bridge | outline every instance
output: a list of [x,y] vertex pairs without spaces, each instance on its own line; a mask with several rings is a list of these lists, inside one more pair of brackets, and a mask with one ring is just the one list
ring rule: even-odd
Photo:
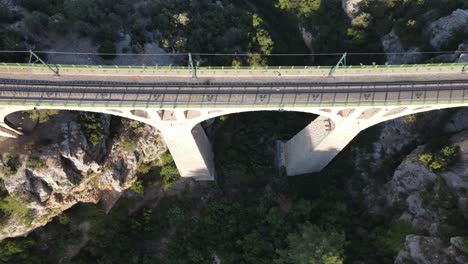
[[242,68],[208,67],[195,69],[188,67],[171,67],[145,66],[137,67],[58,65],[54,68],[35,64],[0,64],[0,136],[16,137],[22,133],[7,124],[7,116],[11,113],[36,109],[52,109],[88,111],[115,115],[140,121],[155,127],[161,132],[182,177],[193,177],[198,180],[214,180],[215,174],[211,145],[200,122],[224,115],[255,111],[296,111],[316,114],[317,118],[290,140],[278,145],[280,161],[289,176],[320,171],[357,135],[366,128],[391,119],[427,111],[464,106],[468,105],[468,66],[463,64],[387,65],[327,67],[246,67]]

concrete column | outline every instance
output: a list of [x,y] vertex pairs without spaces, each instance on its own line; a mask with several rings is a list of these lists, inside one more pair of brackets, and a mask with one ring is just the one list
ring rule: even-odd
[[363,130],[374,124],[377,120],[373,119],[364,120],[355,118],[357,114],[352,117],[341,120],[334,128],[333,124],[330,131],[330,126],[327,122],[325,117],[319,117],[303,130],[282,146],[283,152],[281,155],[284,163],[280,165],[285,167],[288,176],[293,176],[320,171],[333,160],[334,157],[345,147]]
[[215,176],[213,154],[210,143],[203,129],[200,124],[196,125],[192,130],[192,125],[181,124],[173,122],[175,123],[161,125],[157,127],[161,132],[178,169],[181,176],[184,177],[193,177],[197,180],[214,180]]

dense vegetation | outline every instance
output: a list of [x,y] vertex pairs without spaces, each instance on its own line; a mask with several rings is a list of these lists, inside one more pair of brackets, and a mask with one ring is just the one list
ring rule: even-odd
[[[397,252],[403,248],[406,235],[420,232],[404,221],[397,219],[404,206],[399,204],[377,214],[371,214],[349,189],[350,184],[360,190],[362,183],[355,179],[354,165],[349,163],[352,152],[347,148],[324,172],[288,179],[273,166],[276,140],[288,139],[314,118],[305,114],[257,113],[218,118],[215,122],[213,139],[219,182],[210,184],[195,197],[186,190],[180,195],[166,196],[141,206],[143,196],[159,185],[168,190],[180,178],[170,153],[164,154],[161,160],[140,165],[138,179],[108,215],[97,205],[79,205],[66,212],[49,225],[25,238],[9,239],[0,242],[0,263],[56,263],[68,253],[67,246],[79,244],[84,232],[77,227],[86,222],[90,224],[89,241],[69,263],[212,263],[216,257],[227,263],[303,263],[307,260],[326,264],[362,262],[367,263],[391,263]],[[133,1],[117,0],[17,0],[28,12],[23,15],[12,11],[0,3],[0,23],[20,22],[28,33],[0,28],[0,49],[24,50],[36,44],[35,39],[48,35],[64,35],[73,33],[96,42],[100,53],[115,53],[117,43],[126,33],[131,36],[131,47],[122,51],[129,53],[143,53],[149,31],[157,35],[158,44],[168,52],[232,53],[232,56],[195,56],[196,63],[203,65],[286,65],[335,64],[337,56],[311,57],[265,57],[271,53],[382,52],[381,37],[394,29],[406,46],[417,45],[427,52],[431,50],[423,36],[427,23],[450,13],[456,8],[468,8],[468,3],[463,0],[444,1],[436,0],[407,1],[403,0],[365,1],[360,15],[350,21],[343,12],[340,0],[232,0],[172,0]],[[457,158],[457,149],[445,144],[429,148],[420,158],[432,171],[443,170]],[[26,198],[19,195],[7,195],[1,183],[0,218],[7,216],[30,222]],[[98,146],[106,132],[98,114],[84,113],[79,116],[81,128],[92,146]],[[124,150],[131,153],[137,148],[138,131],[143,125],[135,121],[122,120],[128,131],[112,131]],[[7,157],[0,168],[4,177],[14,174],[22,164],[18,157]],[[454,196],[441,188],[438,197],[448,210],[455,210]],[[350,57],[349,63],[383,63],[383,56]],[[44,122],[56,112],[33,111],[30,118]],[[45,169],[46,164],[39,158],[33,157],[26,160],[25,166]],[[355,141],[369,145],[376,137],[370,129]],[[305,47],[301,28],[313,34],[313,47]],[[25,59],[19,54],[0,54],[1,61],[20,61]],[[450,217],[455,226],[463,226],[465,219],[459,213]],[[424,202],[434,202],[427,189],[420,194]],[[451,50],[463,37],[444,47]],[[110,54],[102,54],[102,59],[111,60],[116,56]],[[393,161],[389,166],[394,168],[397,162]]]
[[92,113],[81,113],[78,118],[80,126],[89,144],[93,146],[97,146],[105,136],[105,132],[104,127],[101,120],[100,119],[100,115]]
[[[86,222],[92,226],[87,235],[90,239],[78,255],[68,262],[75,263],[211,263],[215,255],[226,263],[303,263],[307,259],[313,259],[315,263],[331,264],[358,261],[369,263],[389,263],[404,244],[405,235],[417,232],[407,223],[396,219],[403,208],[393,207],[379,215],[370,215],[361,203],[356,203],[347,189],[347,179],[353,178],[354,167],[346,157],[350,154],[348,149],[326,170],[318,174],[289,178],[275,171],[273,165],[275,140],[290,137],[314,118],[306,114],[256,113],[219,118],[212,127],[217,130],[215,140],[215,152],[227,155],[217,155],[219,179],[218,185],[213,183],[194,193],[185,190],[176,196],[164,196],[135,210],[128,210],[141,203],[140,197],[160,184],[169,185],[174,179],[170,171],[177,171],[169,154],[162,155],[162,162],[143,164],[140,168],[140,178],[130,190],[136,194],[121,199],[108,215],[97,205],[79,205],[66,212],[54,222],[25,238],[4,240],[0,245],[4,250],[0,255],[2,261],[20,263],[54,263],[65,256],[68,246],[78,244],[84,236],[77,226]],[[251,150],[244,149],[248,144],[261,141]],[[248,126],[239,126],[240,121]]]
[[[77,33],[96,42],[100,53],[117,53],[115,44],[127,34],[131,36],[130,46],[123,49],[125,53],[143,53],[145,44],[156,40],[151,36],[155,35],[157,43],[168,52],[228,53],[232,56],[209,56],[195,57],[198,63],[216,65],[272,65],[335,64],[337,56],[299,57],[268,57],[262,56],[274,53],[301,53],[382,52],[381,37],[394,29],[401,38],[405,46],[416,45],[425,50],[433,50],[428,45],[428,37],[424,31],[429,23],[448,14],[457,8],[468,8],[468,3],[463,0],[452,0],[448,1],[430,0],[406,1],[402,0],[364,1],[361,7],[362,13],[350,21],[342,9],[341,0],[247,0],[221,1],[203,0],[177,0],[173,1],[155,0],[135,3],[122,0],[19,0],[14,1],[30,11],[26,13],[11,12],[5,5],[0,4],[0,12],[3,23],[12,23],[20,21],[27,31],[21,33],[10,30],[0,29],[0,49],[25,49],[40,43],[39,39],[51,34],[63,35],[70,33]],[[348,63],[360,63],[383,62],[384,56],[361,56],[349,57]],[[302,38],[303,29],[311,33],[313,40],[310,47],[306,47]],[[443,49],[451,49],[464,40],[467,36],[459,35]],[[21,54],[2,54],[2,60],[14,61],[20,59]],[[114,59],[115,55],[101,54],[105,60]],[[185,58],[176,63],[186,63]]]

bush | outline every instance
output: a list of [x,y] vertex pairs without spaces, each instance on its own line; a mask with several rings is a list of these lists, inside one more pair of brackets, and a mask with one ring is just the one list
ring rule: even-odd
[[144,186],[142,181],[140,180],[138,180],[134,182],[130,188],[133,191],[138,194],[143,194],[144,192]]
[[173,157],[172,157],[170,153],[167,152],[161,155],[161,159],[163,166],[168,165],[172,163],[174,163]]
[[122,138],[121,143],[123,149],[128,152],[132,152],[136,150],[137,146],[137,140],[133,138],[127,136]]
[[17,17],[17,15],[11,12],[8,6],[2,3],[0,3],[0,23],[11,23],[15,21]]
[[171,163],[173,164],[166,165],[162,167],[160,174],[165,185],[167,187],[171,186],[172,184],[180,178],[180,176],[176,167],[175,164]]
[[23,21],[27,29],[32,33],[41,34],[46,28],[48,24],[49,17],[45,14],[41,12],[35,11],[33,11],[30,15],[26,16]]
[[97,114],[89,113],[84,113],[80,114],[78,119],[79,119],[80,126],[87,139],[88,142],[93,146],[94,146],[98,145],[105,135],[104,127],[101,121],[98,117]]
[[70,218],[66,215],[68,214],[63,213],[57,216],[57,218],[59,223],[63,225],[66,225],[70,223]]
[[[0,242],[0,261],[3,263],[15,263],[19,259],[23,259],[27,258],[29,254],[27,254],[29,248],[34,245],[34,241],[27,239],[9,239]],[[23,262],[26,263],[28,262]]]
[[101,45],[98,50],[99,56],[106,60],[111,60],[115,58],[116,57],[115,52],[116,54],[116,49],[115,44],[111,41],[104,41]]
[[443,146],[440,150],[428,153],[424,153],[419,156],[419,160],[427,167],[432,171],[444,171],[455,161],[458,156],[459,152],[459,146]]
[[49,110],[37,110],[22,112],[26,115],[28,115],[31,120],[36,120],[40,123],[44,123],[46,122],[52,117],[59,114],[61,110],[57,110],[51,109]]
[[46,162],[43,160],[39,158],[35,157],[30,157],[26,162],[26,166],[32,168],[46,168]]
[[29,214],[29,208],[26,206],[30,203],[26,196],[18,194],[12,194],[0,199],[0,210],[7,216],[28,225],[33,220]]
[[278,252],[281,257],[273,263],[305,263],[328,264],[342,264],[344,260],[344,254],[345,238],[344,234],[333,231],[324,230],[317,226],[309,223],[303,225],[298,233],[289,234],[287,238],[288,240],[288,248],[285,250],[279,250]]
[[406,237],[407,235],[416,233],[413,227],[410,223],[402,220],[396,220],[390,224],[387,229],[381,229],[377,230],[375,237],[376,243],[376,247],[380,249],[381,253],[392,255],[396,255],[399,251],[404,249]]
[[22,165],[21,161],[17,155],[13,156],[9,155],[6,155],[4,165],[0,167],[1,172],[6,176],[10,176],[16,174],[18,170],[18,168]]

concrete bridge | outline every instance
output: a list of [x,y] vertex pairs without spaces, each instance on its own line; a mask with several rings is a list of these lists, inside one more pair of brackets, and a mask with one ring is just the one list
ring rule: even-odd
[[330,67],[201,68],[197,71],[197,78],[193,78],[190,69],[182,67],[130,67],[58,65],[60,75],[54,74],[45,66],[21,64],[0,64],[0,136],[16,137],[22,133],[6,124],[6,116],[14,112],[37,109],[54,109],[88,111],[115,115],[133,119],[146,123],[160,130],[182,177],[194,177],[198,180],[214,180],[215,174],[211,145],[200,123],[206,120],[224,115],[254,111],[297,111],[319,115],[314,121],[290,140],[279,146],[281,161],[290,176],[319,171],[323,168],[361,131],[373,125],[403,116],[432,110],[464,106],[468,104],[468,79],[467,66],[462,64],[399,65],[395,66],[354,66],[336,68],[332,76]]

